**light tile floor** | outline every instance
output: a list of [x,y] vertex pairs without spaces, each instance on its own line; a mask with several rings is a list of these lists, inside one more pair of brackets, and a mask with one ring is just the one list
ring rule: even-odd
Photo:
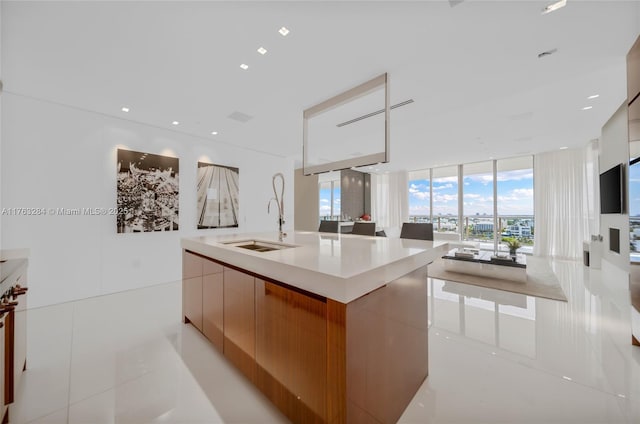
[[[400,419],[404,423],[640,423],[640,348],[630,346],[630,309],[625,279],[590,271],[577,262],[556,261],[553,265],[570,302],[564,303],[438,280],[430,281],[429,315],[430,319],[430,375]],[[28,311],[28,369],[11,411],[12,423],[244,423],[279,423],[288,421],[254,388],[191,326],[180,322],[181,294],[179,282]]]

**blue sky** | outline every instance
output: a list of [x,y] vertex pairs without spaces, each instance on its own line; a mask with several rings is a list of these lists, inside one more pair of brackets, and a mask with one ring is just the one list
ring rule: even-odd
[[[533,215],[533,172],[532,169],[498,172],[498,211],[500,215]],[[464,176],[464,215],[493,215],[493,191],[491,174]],[[434,215],[457,215],[458,190],[457,177],[448,177],[444,178],[434,178],[433,185],[434,207]],[[414,180],[409,182],[409,203],[410,215],[429,215],[429,187],[428,180]]]
[[[320,216],[325,216],[331,214],[331,207],[330,203],[331,195],[331,188],[322,188],[319,190],[320,196]],[[334,192],[334,200],[333,211],[334,215],[340,215],[341,211],[340,206],[340,189],[335,187]]]

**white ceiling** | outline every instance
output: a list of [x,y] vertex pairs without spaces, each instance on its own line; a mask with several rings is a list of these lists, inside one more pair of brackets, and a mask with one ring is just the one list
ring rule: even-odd
[[[567,7],[543,16],[539,12],[548,2],[489,2],[469,0],[451,8],[448,1],[389,2],[2,2],[2,76],[5,91],[25,95],[275,154],[301,158],[302,110],[387,71],[391,79],[391,104],[412,98],[416,101],[391,113],[391,162],[381,169],[413,169],[552,150],[564,146],[581,146],[600,135],[600,128],[626,98],[625,55],[640,31],[640,3],[635,2],[569,0]],[[236,110],[254,117],[244,124],[227,117]],[[539,59],[539,52],[556,48],[556,54]],[[286,38],[276,31],[283,25],[292,31]],[[262,57],[255,50],[262,45],[269,51]],[[122,105],[132,108],[128,115],[120,111]],[[241,62],[250,66],[246,72],[239,68]],[[592,93],[601,95],[595,100],[586,100]],[[590,104],[593,110],[580,110]]]

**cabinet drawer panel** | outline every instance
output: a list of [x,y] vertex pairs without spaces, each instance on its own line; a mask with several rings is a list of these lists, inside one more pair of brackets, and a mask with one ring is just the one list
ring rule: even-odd
[[327,307],[325,302],[276,284],[256,279],[256,292],[257,334],[256,339],[257,385],[293,422],[316,423],[326,422],[326,408],[327,342],[326,325]]
[[203,275],[203,290],[202,294],[203,310],[203,333],[219,351],[223,352],[223,333],[224,329],[223,324],[223,273]]
[[254,277],[225,267],[224,272],[224,286],[223,290],[224,304],[224,355],[253,382],[255,378],[255,289]]
[[195,327],[202,331],[202,277],[195,277],[197,278],[183,279],[183,314]]
[[224,267],[218,263],[215,262],[210,260],[204,259],[203,262],[203,275],[207,275],[211,274],[222,273],[224,269]]
[[194,254],[184,251],[183,252],[183,258],[182,265],[183,263],[182,275],[183,279],[195,278],[203,275],[203,265],[204,259]]

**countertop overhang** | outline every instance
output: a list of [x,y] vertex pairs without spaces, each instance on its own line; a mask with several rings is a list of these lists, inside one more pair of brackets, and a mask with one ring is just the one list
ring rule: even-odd
[[[182,248],[248,271],[342,303],[348,303],[435,260],[448,250],[448,243],[444,241],[429,241],[341,234],[310,232],[291,232],[280,242],[277,232],[269,233],[251,233],[183,238],[181,242]],[[256,252],[228,244],[245,240],[252,240],[290,245],[294,247],[266,252]]]

